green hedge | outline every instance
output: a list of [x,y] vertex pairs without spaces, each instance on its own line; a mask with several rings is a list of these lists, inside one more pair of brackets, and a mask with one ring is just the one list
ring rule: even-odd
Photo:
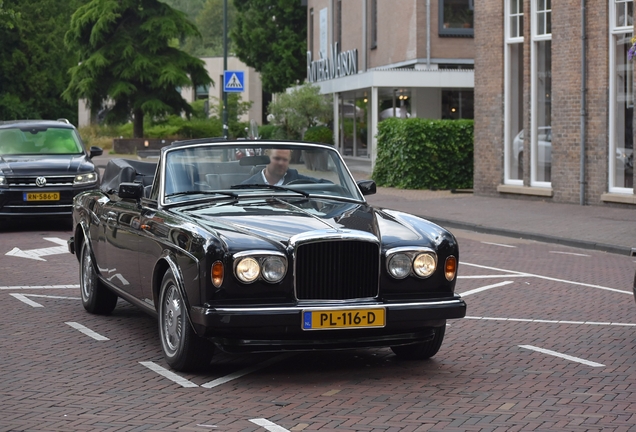
[[379,186],[393,187],[407,189],[451,189],[472,188],[473,180],[473,120],[434,120],[414,118],[410,119],[389,118],[379,124],[377,137],[378,149],[373,178]]
[[307,129],[304,135],[303,140],[304,141],[321,143],[334,145],[333,132],[330,128],[324,126],[315,126]]

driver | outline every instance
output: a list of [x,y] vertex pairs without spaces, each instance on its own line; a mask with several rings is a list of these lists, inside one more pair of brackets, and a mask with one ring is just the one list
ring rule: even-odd
[[300,174],[296,169],[290,169],[289,165],[291,158],[291,150],[287,149],[273,149],[269,151],[270,163],[261,171],[241,183],[246,184],[267,184],[280,186],[287,184],[295,180],[308,180],[314,182],[320,182],[320,180]]

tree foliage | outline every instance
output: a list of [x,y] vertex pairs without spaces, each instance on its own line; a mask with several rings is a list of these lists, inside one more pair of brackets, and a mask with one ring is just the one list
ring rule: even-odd
[[300,139],[304,131],[319,124],[330,123],[333,117],[333,109],[331,96],[321,95],[319,92],[319,87],[309,84],[305,84],[294,89],[289,92],[281,93],[269,104],[268,109],[269,114],[273,117],[271,121],[272,123],[281,127],[285,132],[285,138],[292,139]]
[[273,93],[282,92],[287,88],[304,80],[306,73],[306,7],[301,5],[300,0],[233,0],[237,10],[235,22],[231,34],[236,55],[245,63],[260,72],[264,90]]
[[73,14],[65,42],[69,50],[77,52],[81,63],[70,68],[71,80],[63,95],[67,101],[85,99],[94,111],[108,102],[112,105],[106,119],[111,122],[127,120],[132,112],[135,137],[142,137],[144,115],[159,116],[168,114],[191,113],[191,107],[181,96],[178,88],[207,85],[212,82],[206,71],[203,61],[188,54],[174,46],[175,42],[187,36],[199,35],[195,25],[187,19],[186,15],[157,0],[91,0]]
[[73,0],[61,2],[56,0],[0,0],[0,119],[9,120],[31,118],[44,118],[48,119],[67,118],[73,123],[77,123],[77,100],[69,102],[59,97],[68,84],[67,69],[78,63],[76,53],[67,51],[64,46],[64,35],[68,28],[72,14],[85,0]]
[[[195,23],[202,37],[187,37],[181,41],[181,48],[185,51],[194,56],[201,57],[216,57],[223,56],[224,52],[223,47],[223,14],[224,0],[163,0],[173,7],[187,14],[188,18]],[[236,9],[232,0],[227,0],[228,29],[232,29],[236,13]],[[228,55],[232,55],[233,51],[233,46],[231,38],[228,34]]]

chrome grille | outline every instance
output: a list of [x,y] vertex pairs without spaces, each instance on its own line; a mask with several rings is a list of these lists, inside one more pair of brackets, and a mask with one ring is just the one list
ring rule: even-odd
[[[45,177],[47,182],[45,187],[72,186],[75,177],[74,175],[58,176],[47,176],[45,175],[40,177]],[[41,176],[13,176],[11,177],[7,177],[7,181],[10,186],[25,186],[36,187],[36,178]]]
[[353,240],[331,240],[333,241],[312,242],[299,245],[296,250],[295,269],[296,293],[298,300],[341,300],[376,297],[378,293],[379,255],[379,246],[372,242]]

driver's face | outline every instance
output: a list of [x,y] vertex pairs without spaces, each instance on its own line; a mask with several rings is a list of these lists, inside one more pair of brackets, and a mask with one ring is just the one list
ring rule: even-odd
[[276,149],[271,151],[270,158],[270,163],[268,166],[268,171],[274,175],[281,177],[286,173],[290,162],[291,156],[291,150],[278,150]]

